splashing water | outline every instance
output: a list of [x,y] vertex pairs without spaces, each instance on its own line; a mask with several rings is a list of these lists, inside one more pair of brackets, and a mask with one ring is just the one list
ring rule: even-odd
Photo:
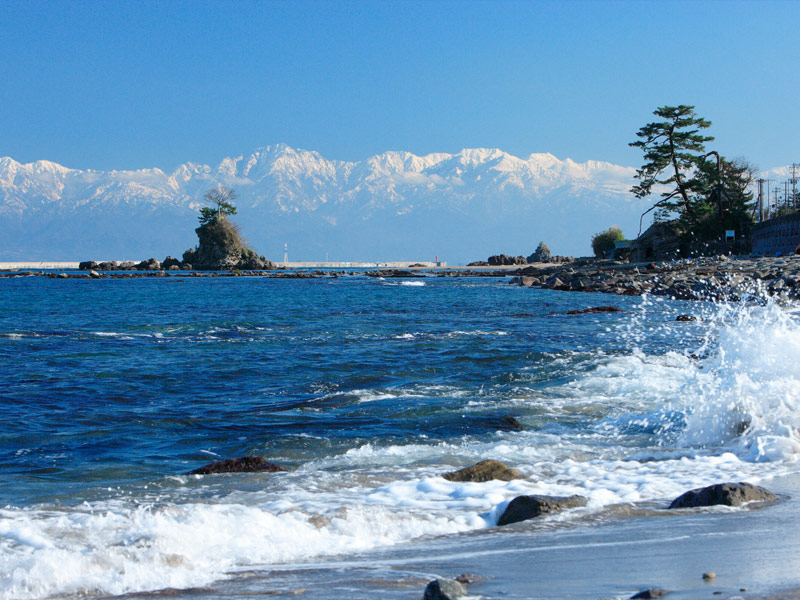
[[704,344],[709,356],[681,392],[690,413],[685,431],[680,437],[681,446],[729,447],[746,461],[794,460],[800,452],[800,339],[800,325],[794,315],[770,300],[763,307],[749,304],[718,305],[713,325],[717,338]]

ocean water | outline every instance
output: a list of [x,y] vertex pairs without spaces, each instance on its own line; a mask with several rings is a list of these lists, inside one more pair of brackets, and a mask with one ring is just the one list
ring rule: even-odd
[[[149,278],[126,280],[55,280],[37,277],[0,280],[0,598],[103,597],[174,589],[226,598],[248,597],[255,591],[287,592],[299,586],[290,573],[335,564],[323,577],[325,591],[307,597],[365,597],[341,571],[348,562],[380,570],[380,579],[360,584],[390,597],[414,597],[407,589],[393,591],[392,564],[476,539],[495,540],[506,534],[495,523],[509,501],[519,494],[585,495],[590,505],[544,519],[545,529],[526,532],[526,546],[551,538],[553,529],[580,536],[604,515],[658,510],[687,489],[722,481],[766,482],[800,473],[800,324],[793,308],[766,301],[721,304],[524,289],[497,278],[378,279],[358,276],[289,280],[258,278]],[[286,473],[191,476],[185,473],[210,462],[254,453],[288,468]],[[519,469],[526,478],[510,482],[453,483],[440,475],[490,457]],[[611,304],[622,312],[567,316],[568,310]],[[517,418],[525,430],[507,430],[504,417]],[[698,320],[676,323],[676,315],[689,313]]]

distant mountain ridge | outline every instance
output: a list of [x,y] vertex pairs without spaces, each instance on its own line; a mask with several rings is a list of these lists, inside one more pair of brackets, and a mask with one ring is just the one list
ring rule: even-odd
[[315,151],[297,150],[281,143],[220,161],[216,167],[188,162],[169,174],[157,168],[132,171],[75,170],[44,160],[26,164],[0,157],[0,226],[6,234],[0,242],[0,260],[138,259],[178,254],[196,244],[197,213],[204,192],[219,182],[239,192],[237,220],[252,248],[274,260],[282,260],[284,242],[289,244],[290,260],[429,260],[437,256],[452,263],[480,259],[495,253],[529,254],[543,240],[558,254],[588,254],[590,235],[615,224],[631,237],[637,233],[640,214],[651,204],[628,193],[636,169],[598,161],[579,163],[540,153],[521,159],[497,149],[465,149],[456,154],[436,153],[421,156],[393,150],[356,162],[328,160]]

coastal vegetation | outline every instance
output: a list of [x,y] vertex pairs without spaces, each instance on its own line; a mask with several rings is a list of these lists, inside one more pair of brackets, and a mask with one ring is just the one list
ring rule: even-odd
[[620,227],[614,226],[606,230],[593,235],[591,242],[592,249],[595,256],[599,258],[604,256],[609,252],[615,248],[615,242],[625,239]]
[[201,208],[200,213],[199,220],[202,226],[209,223],[218,217],[232,215],[236,214],[237,210],[233,202],[238,198],[238,194],[232,189],[219,184],[218,186],[207,191],[204,195],[204,199],[210,206]]
[[637,170],[638,183],[630,189],[637,198],[644,198],[658,192],[660,199],[641,216],[655,210],[655,222],[673,221],[684,252],[712,246],[709,242],[724,241],[726,232],[731,230],[740,238],[748,234],[753,221],[753,197],[751,186],[755,176],[755,169],[744,159],[727,160],[714,150],[707,152],[705,144],[714,140],[713,136],[702,133],[711,126],[711,122],[697,115],[692,105],[661,106],[652,113],[661,119],[644,125],[636,134],[639,139],[629,145],[643,149],[645,163]]

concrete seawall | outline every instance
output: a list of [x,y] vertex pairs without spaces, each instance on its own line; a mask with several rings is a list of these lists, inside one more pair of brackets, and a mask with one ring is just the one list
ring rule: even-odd
[[791,214],[767,220],[754,226],[752,230],[752,251],[757,254],[768,256],[773,256],[779,253],[783,255],[792,255],[800,242],[800,213]]
[[40,270],[44,269],[49,270],[72,269],[77,269],[79,265],[79,262],[54,262],[50,261],[32,262],[0,262],[0,270]]

